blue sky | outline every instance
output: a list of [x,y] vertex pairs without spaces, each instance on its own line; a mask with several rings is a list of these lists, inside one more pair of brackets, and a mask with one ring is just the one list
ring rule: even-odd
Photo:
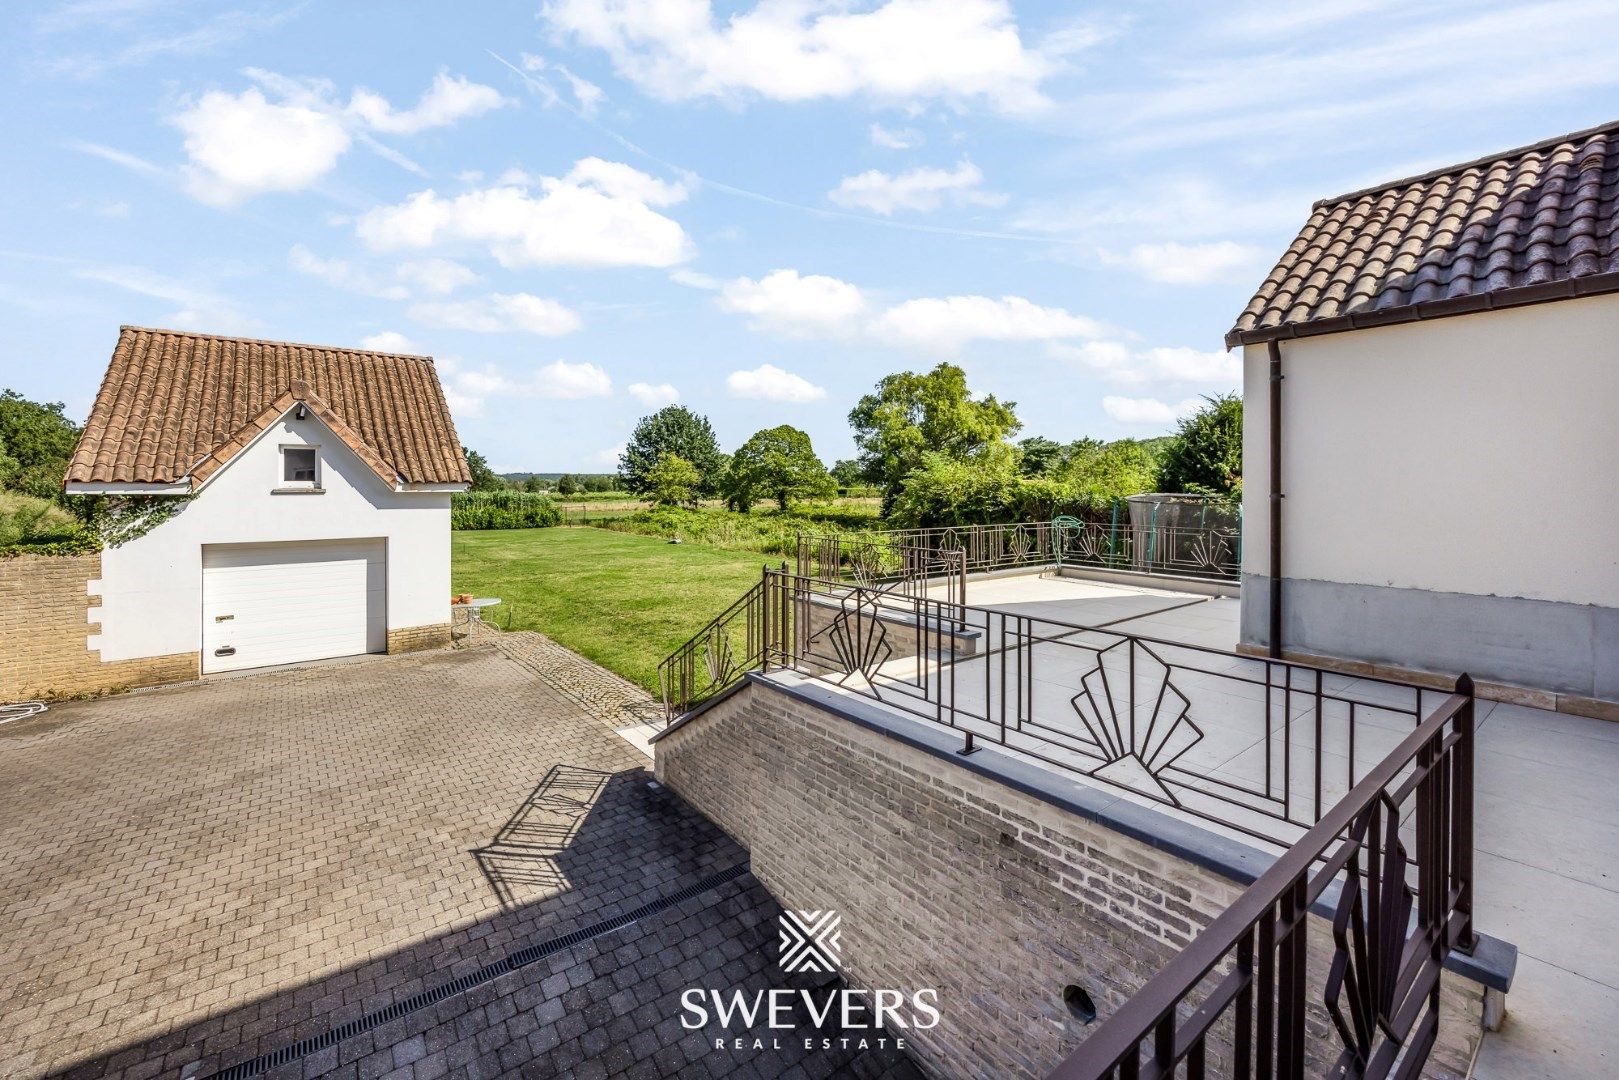
[[6,328],[0,382],[85,415],[121,323],[426,353],[437,357],[463,439],[503,470],[608,470],[637,418],[674,399],[711,416],[728,450],[759,428],[785,422],[807,429],[827,463],[852,453],[846,412],[883,373],[956,360],[976,390],[1015,400],[1027,433],[1066,439],[1160,434],[1198,396],[1237,387],[1237,368],[1220,339],[1316,199],[1615,118],[1619,12],[1612,3],[1560,3],[1046,4],[961,0],[715,5],[699,0],[556,0],[549,4],[259,3],[236,6],[180,0],[75,0],[7,6],[1,18],[7,154],[0,281]]

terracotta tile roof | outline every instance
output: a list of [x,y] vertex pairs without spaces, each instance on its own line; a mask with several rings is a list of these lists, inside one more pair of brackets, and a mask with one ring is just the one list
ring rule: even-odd
[[1619,290],[1619,122],[1316,203],[1305,225],[1225,338],[1229,346],[1280,337],[1329,332]]
[[201,483],[294,404],[301,401],[388,483],[468,483],[470,478],[438,377],[430,358],[124,326],[67,474],[69,483]]

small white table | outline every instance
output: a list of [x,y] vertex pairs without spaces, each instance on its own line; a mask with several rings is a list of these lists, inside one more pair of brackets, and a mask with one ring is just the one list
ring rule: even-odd
[[450,605],[452,610],[452,627],[454,619],[454,613],[458,610],[465,610],[468,633],[470,633],[472,623],[482,623],[481,611],[485,608],[495,606],[502,602],[500,598],[475,598],[467,603],[454,603]]

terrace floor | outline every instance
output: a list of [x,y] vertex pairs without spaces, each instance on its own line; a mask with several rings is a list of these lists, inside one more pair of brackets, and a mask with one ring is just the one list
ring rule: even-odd
[[[1614,1076],[1619,1067],[1619,876],[1619,724],[1480,699],[1477,704],[1476,917],[1479,931],[1515,944],[1521,952],[1504,1027],[1486,1038],[1472,1074],[1482,1080]],[[1035,574],[971,579],[968,603],[1042,620],[1093,627],[1205,648],[1233,650],[1238,642],[1238,599]],[[1235,695],[1223,703],[1229,726],[1240,730],[1236,739],[1222,738],[1208,704],[1217,701],[1213,679],[1205,690],[1187,689],[1209,734],[1205,766],[1251,776],[1264,751],[1263,731],[1240,733],[1257,715],[1254,702]],[[1049,629],[1039,649],[1050,686],[1036,686],[1035,707],[1066,705],[1094,660],[1064,662],[1061,652],[1080,652],[1100,635],[1061,635]],[[1410,729],[1409,721],[1371,710],[1361,713],[1355,759],[1364,768]],[[1330,676],[1327,684],[1345,700],[1371,701],[1380,693],[1373,682]],[[1237,673],[1258,661],[1235,661],[1230,671]],[[1253,733],[1253,746],[1230,753]],[[1313,748],[1312,732],[1305,731],[1304,749]],[[1174,650],[1159,650],[1175,663]]]

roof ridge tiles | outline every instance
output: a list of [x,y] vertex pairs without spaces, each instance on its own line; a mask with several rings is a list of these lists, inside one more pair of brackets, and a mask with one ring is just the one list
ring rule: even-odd
[[435,362],[433,356],[422,354],[404,353],[345,346],[300,342],[294,342],[167,328],[149,327],[130,324],[121,324],[121,331],[253,345],[260,345],[281,348],[308,349],[343,354],[423,361],[431,364]]
[[1566,144],[1619,133],[1619,119],[1515,148],[1358,189],[1316,201],[1312,207],[1327,207],[1410,185],[1417,184],[1494,165],[1504,167],[1511,162],[1555,149]]

